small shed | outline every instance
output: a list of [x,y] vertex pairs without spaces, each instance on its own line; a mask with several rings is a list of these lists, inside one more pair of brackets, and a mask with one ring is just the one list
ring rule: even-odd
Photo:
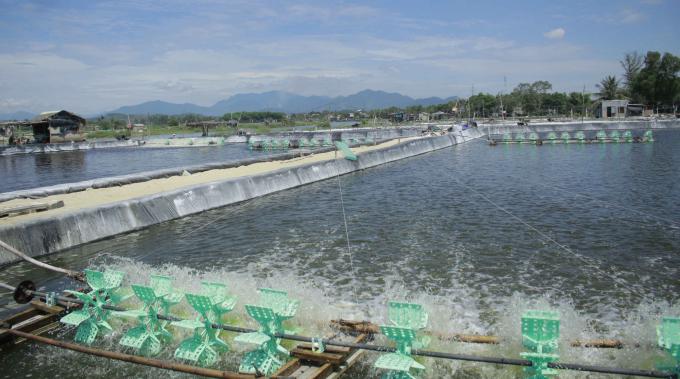
[[446,118],[448,115],[448,113],[441,111],[437,111],[432,114],[432,119],[436,120],[440,120]]
[[30,123],[33,130],[34,142],[39,143],[78,142],[86,140],[81,130],[86,124],[86,120],[74,113],[64,110],[54,111],[44,112],[35,117]]
[[209,129],[213,129],[222,126],[229,125],[229,122],[225,121],[209,120],[203,121],[189,122],[185,125],[188,127],[197,128],[202,128],[202,137],[207,137],[209,134]]
[[406,117],[407,116],[403,113],[405,112],[394,112],[396,113],[391,113],[388,115],[391,122],[401,122],[405,121]]
[[627,114],[628,100],[601,100],[597,105],[595,109],[595,117],[604,119],[617,118],[624,118]]

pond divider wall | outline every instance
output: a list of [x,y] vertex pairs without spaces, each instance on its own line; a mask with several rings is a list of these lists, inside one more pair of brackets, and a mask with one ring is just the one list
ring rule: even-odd
[[[66,193],[70,193],[82,191],[92,188],[96,189],[129,184],[180,175],[186,170],[191,173],[201,172],[216,169],[224,169],[262,162],[291,159],[299,156],[300,150],[268,156],[251,158],[234,162],[219,162],[140,172],[136,173],[55,185],[29,189],[0,193],[0,203],[20,198],[38,198]],[[419,136],[425,128],[418,125],[418,127],[388,128],[367,128],[332,130],[332,133],[339,133],[339,137],[344,139],[371,138],[382,141],[407,137]],[[277,135],[280,138],[307,138],[324,139],[331,138],[331,131],[303,131]],[[254,141],[268,139],[275,135],[258,135],[252,137]],[[331,151],[335,148],[320,148],[314,149],[315,153]]]
[[[222,181],[200,184],[175,190],[113,203],[73,212],[29,220],[17,224],[0,227],[0,239],[32,256],[39,256],[53,253],[83,244],[147,227],[156,224],[262,196],[360,170],[445,148],[484,136],[479,130],[473,128],[462,131],[457,127],[453,132],[443,136],[429,137],[407,141],[397,145],[361,153],[357,162],[340,159],[310,163],[296,167],[281,169],[257,175],[239,177]],[[16,261],[15,257],[4,251],[0,253],[0,264],[7,264]]]
[[68,151],[72,151],[96,149],[123,147],[131,147],[140,145],[140,141],[136,140],[126,140],[124,141],[94,141],[80,142],[64,143],[42,144],[32,144],[4,147],[0,147],[0,156],[21,154],[46,153]]
[[360,139],[371,138],[374,140],[380,140],[409,137],[420,136],[423,130],[427,130],[427,126],[422,125],[382,128],[355,128],[333,129],[328,129],[308,131],[288,131],[263,135],[253,135],[243,139],[243,143],[249,140],[254,141],[267,140],[273,137],[277,138],[298,139],[302,138],[320,140],[331,138],[333,134],[338,136],[343,139]]
[[[36,188],[0,193],[0,203],[16,199],[24,198],[35,199],[54,195],[84,191],[91,188],[94,189],[112,187],[181,175],[186,171],[192,174],[217,169],[224,169],[242,166],[262,162],[292,159],[300,156],[300,152],[297,151],[268,156],[259,157],[229,162],[216,162],[165,169],[147,171],[130,174],[87,180],[78,182],[61,184]],[[312,151],[315,153],[320,153],[334,150],[334,148],[322,148]]]

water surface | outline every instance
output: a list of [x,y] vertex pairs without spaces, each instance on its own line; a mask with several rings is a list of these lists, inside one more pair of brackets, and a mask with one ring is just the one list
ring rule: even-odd
[[[561,361],[650,369],[661,355],[655,348],[655,326],[663,315],[680,314],[680,176],[680,132],[657,132],[657,142],[644,144],[562,145],[510,145],[490,147],[480,140],[340,177],[352,253],[347,250],[338,181],[333,179],[174,221],[69,250],[45,259],[51,263],[75,269],[110,266],[128,271],[132,282],[143,282],[150,271],[174,275],[182,288],[196,289],[198,279],[224,280],[240,296],[239,307],[254,300],[255,287],[268,286],[285,289],[304,303],[298,319],[307,334],[322,333],[324,323],[310,327],[314,320],[327,320],[335,317],[362,318],[384,323],[387,299],[411,300],[425,305],[431,316],[431,329],[443,333],[463,332],[501,335],[506,343],[496,347],[434,341],[433,349],[517,358],[521,349],[519,324],[522,311],[529,308],[556,309],[562,314]],[[44,376],[44,371],[33,371],[29,363],[12,364],[9,359],[28,349],[38,356],[80,360],[80,364],[97,366],[96,376],[116,375],[117,371],[150,378],[158,373],[63,353],[54,354],[54,349],[31,346],[0,358],[0,366],[31,371],[36,378]],[[464,363],[438,363],[427,359],[428,377],[517,377],[521,371],[502,367]],[[569,339],[607,337],[641,343],[642,347],[610,351],[570,348]],[[28,277],[49,288],[66,284],[51,275],[20,263],[4,270],[3,280],[13,283]],[[76,377],[73,369],[48,359],[42,364],[53,373]],[[369,366],[377,356],[372,353],[351,377],[377,376]],[[239,353],[235,353],[222,363],[224,368],[236,369]],[[117,335],[102,342],[114,349]],[[587,377],[567,372],[560,377]]]
[[87,180],[154,170],[214,162],[231,162],[272,153],[248,150],[245,144],[229,144],[222,146],[190,147],[173,148],[169,147],[156,148],[138,147],[111,148],[32,154],[22,154],[6,156],[0,156],[0,192],[5,192]]

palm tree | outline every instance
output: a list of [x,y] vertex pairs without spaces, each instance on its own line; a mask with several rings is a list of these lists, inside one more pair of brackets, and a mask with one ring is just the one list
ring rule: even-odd
[[600,91],[598,94],[601,100],[607,100],[616,99],[620,94],[619,84],[619,80],[614,76],[610,75],[602,79],[600,83],[596,85]]

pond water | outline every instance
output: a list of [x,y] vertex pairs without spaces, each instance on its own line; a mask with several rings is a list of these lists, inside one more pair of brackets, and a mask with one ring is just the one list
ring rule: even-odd
[[230,162],[270,154],[272,152],[250,151],[245,144],[228,144],[221,146],[170,148],[139,148],[133,147],[97,149],[34,154],[20,154],[0,157],[0,192],[6,192],[80,181],[147,171],[215,162]]
[[[561,361],[651,370],[663,354],[655,349],[655,328],[662,315],[680,314],[680,154],[680,131],[656,132],[656,142],[643,144],[523,145],[488,146],[480,140],[196,215],[76,248],[45,258],[48,262],[73,269],[111,267],[127,271],[130,283],[144,282],[151,271],[175,276],[178,287],[196,291],[200,279],[224,280],[239,298],[238,314],[247,325],[242,305],[255,301],[255,288],[265,286],[284,289],[303,303],[296,322],[306,336],[324,333],[327,320],[340,317],[385,322],[387,300],[407,300],[423,304],[430,314],[430,330],[443,334],[462,333],[497,334],[505,341],[499,346],[469,345],[436,340],[429,349],[518,358],[522,350],[519,320],[524,309],[557,309],[562,316]],[[0,355],[0,366],[8,377],[78,376],[79,367],[90,367],[94,377],[157,376],[158,372],[31,344]],[[426,377],[518,377],[522,370],[506,367],[425,359]],[[61,288],[69,283],[22,263],[3,269],[3,280],[13,284],[28,277],[47,288]],[[571,348],[569,340],[602,337],[621,338],[628,346],[620,351]],[[349,377],[374,377],[380,373],[369,367],[378,355],[370,353]],[[237,349],[221,362],[221,368],[236,369],[243,350]],[[341,187],[352,253],[348,252],[338,183]],[[114,349],[119,333],[99,343]],[[560,377],[599,377],[565,371]],[[25,353],[41,362],[37,369],[32,360],[16,359]],[[55,333],[61,338],[71,338],[72,329]]]

